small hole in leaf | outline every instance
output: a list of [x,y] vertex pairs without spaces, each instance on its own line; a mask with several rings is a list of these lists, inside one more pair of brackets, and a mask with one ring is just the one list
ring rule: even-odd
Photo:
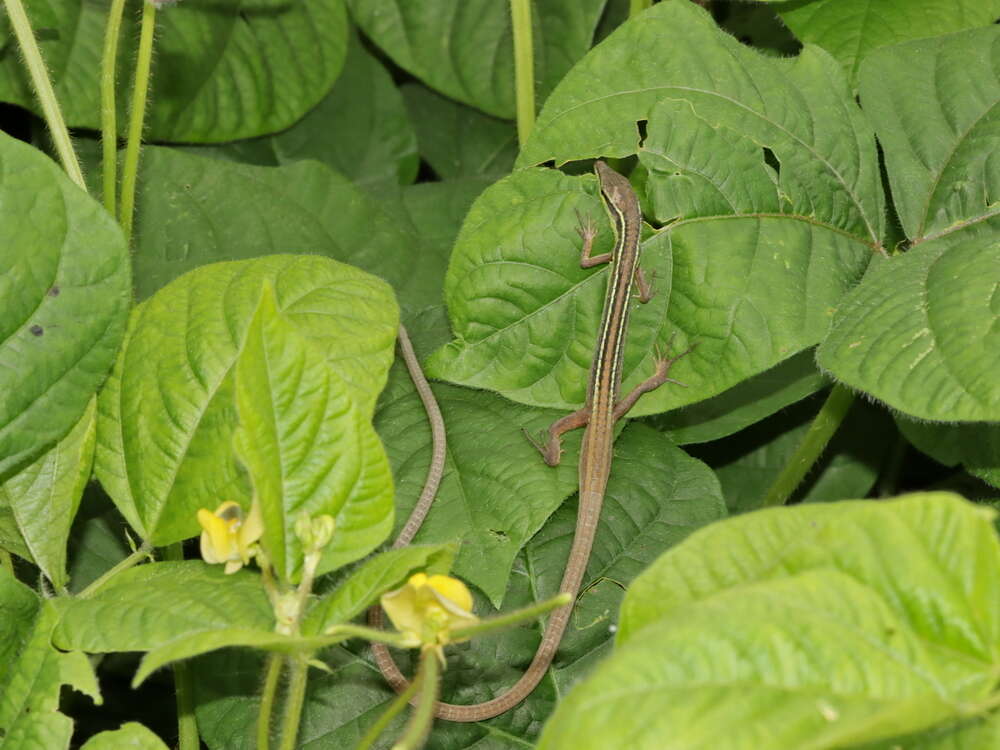
[[48,295],[52,297],[57,297],[60,293],[60,287],[57,285],[53,285],[48,291]]
[[772,167],[775,173],[780,175],[780,162],[772,150],[766,147],[762,148],[765,163]]
[[505,542],[509,540],[507,533],[502,530],[491,529],[490,533],[496,537],[498,541]]
[[639,148],[643,147],[645,141],[648,133],[648,120],[640,120],[636,122],[637,134],[638,132]]
[[44,332],[44,328],[42,326],[35,324],[30,327],[29,330],[34,336],[38,337],[42,336]]

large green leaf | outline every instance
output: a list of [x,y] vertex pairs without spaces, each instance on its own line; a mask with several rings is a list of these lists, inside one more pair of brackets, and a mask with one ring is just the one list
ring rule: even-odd
[[57,615],[52,602],[43,601],[32,591],[17,581],[6,568],[0,568],[0,686],[0,747],[4,750],[68,750],[73,724],[69,717],[59,712],[60,688],[64,683],[78,686],[81,680],[96,702],[100,704],[100,695],[92,691],[96,688],[88,663],[77,653],[61,653],[52,647],[50,640]]
[[261,543],[279,579],[295,583],[301,579],[306,550],[295,530],[297,519],[329,515],[337,521],[335,531],[314,573],[320,575],[362,557],[384,541],[393,526],[393,486],[388,461],[363,402],[356,404],[356,389],[326,363],[323,350],[309,342],[280,311],[272,286],[265,282],[259,303],[248,326],[236,367],[235,398],[240,423],[234,435],[234,445],[253,486],[253,503],[259,504],[264,526]]
[[830,336],[818,348],[818,364],[848,385],[864,391],[909,415],[924,419],[947,421],[1000,421],[1000,329],[997,325],[997,281],[1000,277],[1000,234],[954,243],[944,239],[915,246],[905,254],[874,266],[862,283],[841,301]]
[[194,514],[200,508],[214,509],[224,500],[249,501],[248,488],[233,459],[231,440],[237,419],[234,401],[234,369],[246,342],[246,334],[265,282],[274,287],[282,314],[322,352],[324,358],[346,383],[361,413],[370,415],[392,359],[398,313],[389,288],[380,280],[352,267],[317,256],[272,256],[259,259],[204,266],[169,284],[135,311],[128,338],[113,374],[101,394],[95,472],[123,514],[142,536],[162,546],[194,535],[200,531]]
[[275,168],[242,165],[188,154],[171,149],[150,147],[143,150],[142,178],[137,204],[136,290],[141,300],[184,272],[210,262],[241,259],[289,251],[316,253],[360,267],[391,282],[402,303],[418,308],[439,302],[443,271],[457,226],[475,195],[482,189],[482,180],[416,185],[376,200],[327,167],[308,161]]
[[0,485],[0,503],[10,508],[21,536],[31,553],[30,558],[58,589],[67,584],[66,563],[66,549],[70,531],[85,486],[90,477],[93,461],[96,431],[96,397],[91,402],[81,418],[65,437],[34,462]]
[[1000,487],[1000,425],[988,423],[953,425],[923,423],[897,416],[896,421],[903,435],[918,449],[944,465],[951,466],[962,464],[967,471],[996,487]]
[[996,62],[1000,28],[994,27],[906,43],[878,50],[866,59],[862,67],[860,91],[862,105],[872,121],[885,154],[886,167],[896,209],[907,237],[914,243],[945,234],[973,231],[997,214],[997,185],[1000,180],[1000,165],[993,156],[1000,145],[1000,71]]
[[[499,117],[513,118],[515,112],[513,50],[509,5],[491,0],[442,0],[432,3],[415,3],[398,0],[347,0],[352,16],[370,38],[398,65],[446,95]],[[532,30],[536,95],[542,99],[588,49],[605,0],[539,0],[533,4]]]
[[168,750],[167,745],[154,733],[144,726],[135,722],[127,722],[116,730],[107,730],[94,735],[82,746],[80,750]]
[[0,133],[0,226],[4,227],[3,251],[0,255],[0,409],[0,480],[61,439],[80,418],[110,365],[121,340],[128,309],[130,275],[127,250],[121,232],[109,215],[68,179],[48,157],[27,145]]
[[361,186],[411,183],[416,176],[418,161],[416,138],[401,97],[388,72],[361,44],[355,35],[351,35],[343,70],[332,89],[315,107],[292,127],[274,135],[217,146],[192,148],[192,153],[221,157],[244,163],[273,166],[311,159],[324,163]]
[[793,0],[776,3],[775,11],[801,41],[822,46],[844,65],[852,85],[857,84],[861,60],[876,48],[918,38],[936,36],[993,23],[1000,14],[1000,4],[995,0],[949,0],[946,4],[936,0]]
[[219,566],[209,566],[203,561],[157,562],[133,568],[117,575],[95,594],[85,599],[74,599],[64,607],[52,641],[61,648],[74,648],[89,652],[141,651],[153,649],[188,633],[244,628],[266,632],[274,629],[274,615],[258,574],[243,570],[227,576]]
[[660,558],[635,581],[624,601],[616,652],[562,703],[546,729],[539,747],[601,747],[623,742],[634,748],[736,748],[783,747],[836,748],[916,731],[986,710],[1000,659],[1000,610],[983,603],[997,600],[993,571],[1000,562],[1000,547],[990,513],[945,493],[929,493],[886,503],[860,502],[802,506],[758,512],[706,527]]
[[515,128],[511,122],[490,117],[468,106],[462,105],[418,84],[408,83],[400,89],[415,129],[421,155],[441,179],[448,179],[480,175],[501,176],[511,171],[517,153],[517,141]]
[[[223,0],[215,4],[183,3],[159,13],[148,134],[155,141],[219,142],[274,132],[290,126],[316,104],[331,87],[343,64],[346,46],[346,16],[343,0],[317,0],[307,3],[281,3],[271,0],[251,6],[236,0]],[[69,126],[99,129],[99,82],[101,54],[108,5],[94,0],[36,0],[27,6],[36,27],[48,30],[40,44]],[[0,100],[37,108],[14,43],[0,50]],[[118,81],[130,82],[138,34],[137,13],[126,11],[119,52]],[[126,97],[119,96],[119,125],[124,133]]]

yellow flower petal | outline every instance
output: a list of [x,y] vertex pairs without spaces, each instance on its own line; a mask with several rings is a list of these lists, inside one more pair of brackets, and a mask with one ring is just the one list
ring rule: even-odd
[[197,518],[203,529],[200,540],[201,553],[204,560],[210,564],[226,563],[226,573],[233,573],[249,561],[256,552],[255,544],[262,534],[263,526],[259,505],[255,504],[248,516],[244,517],[244,512],[240,505],[232,501],[225,501],[213,513],[205,509],[198,509]]
[[465,584],[453,577],[438,575],[428,576],[422,572],[410,577],[406,585],[381,597],[381,605],[397,630],[412,641],[425,644],[439,645],[451,642],[450,631],[454,626],[473,623],[479,619],[471,612],[472,596]]

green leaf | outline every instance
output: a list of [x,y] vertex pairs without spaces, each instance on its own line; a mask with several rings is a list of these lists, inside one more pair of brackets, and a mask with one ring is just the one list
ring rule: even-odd
[[[137,204],[137,243],[135,271],[138,298],[146,298],[171,280],[206,263],[241,259],[291,251],[316,253],[360,267],[391,282],[402,302],[418,308],[439,302],[442,274],[451,242],[440,246],[434,236],[424,238],[424,225],[416,222],[460,221],[473,197],[481,188],[481,181],[452,186],[418,185],[400,192],[398,199],[384,200],[372,198],[345,178],[316,162],[301,162],[273,169],[230,163],[162,148],[148,147],[143,150],[142,178]],[[417,208],[434,207],[424,220],[409,204],[412,194],[437,197],[429,200],[415,199]],[[420,252],[420,263],[413,262],[415,252]]]
[[402,86],[400,90],[415,129],[421,155],[442,180],[479,175],[501,176],[510,172],[517,154],[516,130],[511,122],[494,118],[442,96],[419,84],[409,83]]
[[40,151],[0,133],[0,223],[4,228],[4,247],[0,275],[0,394],[0,480],[4,480],[61,438],[78,422],[110,365],[121,340],[128,309],[130,276],[127,249],[119,228],[107,213],[68,179],[59,167]]
[[96,474],[137,533],[161,546],[193,536],[200,531],[195,515],[199,508],[215,509],[223,500],[242,501],[249,508],[249,489],[234,460],[231,441],[237,418],[234,400],[235,366],[246,343],[245,337],[265,282],[274,285],[281,314],[318,348],[323,357],[348,385],[351,400],[357,403],[362,414],[370,414],[391,362],[398,314],[389,288],[379,280],[352,267],[316,256],[271,256],[254,260],[204,266],[171,283],[137,309],[117,367],[100,395]]
[[904,254],[874,266],[860,285],[842,299],[830,335],[820,346],[816,355],[820,366],[851,387],[862,390],[905,414],[924,419],[944,421],[1000,421],[1000,380],[995,376],[1000,362],[1000,328],[996,327],[997,303],[996,279],[1000,278],[1000,234],[956,243],[944,239],[917,245]]
[[[282,4],[270,1],[251,7],[236,0],[225,0],[213,6],[183,3],[159,14],[147,133],[151,141],[219,142],[265,134],[289,127],[317,103],[331,87],[343,64],[346,46],[346,16],[343,0],[318,0],[314,2]],[[99,90],[100,61],[107,11],[104,5],[55,0],[52,5],[33,2],[28,14],[37,21],[39,12],[49,16],[40,26],[52,29],[40,45],[69,126],[99,129]],[[10,45],[0,59],[0,99],[31,108],[38,108],[19,58]],[[138,35],[136,14],[126,13],[120,42],[118,81],[130,81]],[[126,96],[118,96],[120,132],[127,127]]]
[[[708,13],[688,2],[664,2],[629,21],[586,56],[562,82],[547,101],[529,141],[524,146],[517,164],[524,166],[554,159],[556,163],[597,156],[620,157],[647,150],[650,144],[638,145],[637,122],[648,121],[647,134],[657,133],[655,151],[679,164],[678,190],[688,191],[692,182],[726,200],[712,210],[721,215],[779,211],[825,233],[841,230],[876,249],[884,233],[883,200],[872,132],[854,102],[837,63],[820,49],[806,48],[797,58],[777,59],[753,51],[717,28]],[[669,177],[676,172],[656,153],[644,163],[662,164]],[[781,167],[777,175],[767,161],[766,148]]]
[[168,750],[167,745],[153,732],[141,724],[134,722],[128,722],[121,725],[120,729],[103,731],[93,736],[82,746],[80,750]]
[[72,527],[67,551],[68,555],[67,565],[70,581],[70,591],[78,593],[134,551],[134,547],[129,545],[129,538],[123,532],[125,525],[121,515],[97,483],[92,483],[85,492]]
[[673,442],[679,445],[709,442],[735,433],[809,396],[826,386],[830,381],[816,369],[813,351],[807,350],[786,360],[769,370],[755,376],[708,400],[654,418],[654,424],[668,435]]
[[624,739],[631,748],[759,748],[764,743],[778,747],[836,748],[920,730],[987,708],[1000,654],[1000,611],[981,604],[995,599],[992,570],[1000,561],[1000,542],[992,525],[993,514],[946,493],[927,493],[889,502],[854,502],[775,509],[742,516],[701,529],[657,561],[635,580],[624,601],[617,650],[583,683],[577,686],[548,722],[539,747],[604,747]]
[[896,422],[904,436],[919,450],[947,466],[963,465],[966,470],[996,487],[1000,487],[1000,424],[977,424],[951,425],[922,423],[897,415]]
[[306,636],[323,632],[329,626],[350,621],[376,602],[382,594],[403,584],[410,574],[429,568],[445,572],[449,571],[455,550],[448,545],[414,545],[398,549],[392,549],[365,560],[330,592],[322,595],[307,613],[302,623],[302,631]]
[[795,0],[777,3],[776,9],[782,19],[801,41],[821,46],[833,55],[844,67],[853,86],[857,85],[861,60],[876,48],[912,39],[942,35],[973,27],[991,25],[1000,14],[1000,4],[994,0],[950,0],[946,5],[934,0]]
[[256,309],[248,326],[236,365],[235,398],[240,421],[233,442],[253,486],[253,503],[259,503],[264,527],[261,543],[279,578],[296,584],[301,578],[305,551],[294,530],[297,519],[330,515],[336,520],[336,529],[315,572],[317,576],[360,558],[384,541],[393,524],[393,484],[388,462],[363,400],[359,408],[355,389],[335,369],[328,367],[323,351],[304,338],[280,312],[273,287],[266,281]]
[[[577,486],[576,458],[579,447],[579,433],[567,435],[563,460],[555,470],[545,465],[522,431],[537,435],[562,414],[517,407],[493,394],[435,384],[434,389],[447,428],[448,448],[443,479],[432,507],[414,541],[424,544],[461,542],[452,573],[483,590],[499,608],[516,554],[544,523],[546,519]],[[397,486],[397,534],[421,492],[431,455],[430,432],[425,412],[401,363],[393,368],[389,384],[381,398],[375,423],[388,452]]]
[[66,549],[71,527],[85,486],[90,477],[93,460],[96,431],[96,398],[92,398],[82,417],[66,436],[34,462],[0,485],[0,502],[9,507],[16,522],[22,539],[31,552],[29,559],[34,562],[57,588],[62,588],[67,584],[66,563]]
[[219,631],[237,628],[273,631],[274,617],[259,575],[243,570],[227,576],[220,567],[192,560],[175,562],[156,562],[127,570],[114,577],[94,595],[86,599],[73,599],[66,604],[53,635],[53,641],[59,648],[73,648],[89,652],[148,651],[189,633]]
[[60,688],[64,680],[61,665],[64,656],[51,646],[50,637],[57,617],[53,603],[40,600],[35,593],[17,581],[6,568],[0,568],[0,684],[4,688],[0,693],[0,748],[7,750],[68,750],[73,725],[70,718],[58,712]]
[[[486,0],[443,0],[433,4],[401,2],[397,0],[347,0],[353,19],[364,31],[395,63],[443,94],[498,117],[513,118],[515,110],[513,52],[510,10],[507,4]],[[541,102],[570,68],[588,49],[605,0],[540,0],[533,4],[532,30],[536,95]]]
[[411,183],[416,176],[419,161],[416,138],[401,97],[388,72],[359,42],[353,33],[349,40],[343,70],[333,87],[322,100],[291,128],[270,136],[211,147],[191,148],[192,153],[230,159],[243,163],[274,166],[310,159],[320,161],[361,186]]
[[898,750],[901,746],[908,750],[975,750],[997,746],[1000,741],[1000,716],[994,715],[961,722],[943,728],[931,730],[914,735],[910,735],[856,748],[856,750]]
[[1000,28],[992,27],[902,44],[881,49],[869,56],[861,67],[860,93],[862,105],[872,122],[884,150],[886,167],[896,209],[907,237],[914,243],[945,234],[982,230],[985,221],[994,237],[996,223],[988,221],[997,214],[997,186],[1000,181],[1000,164],[992,157],[1000,146],[998,103],[1000,99],[1000,75],[993,60]]

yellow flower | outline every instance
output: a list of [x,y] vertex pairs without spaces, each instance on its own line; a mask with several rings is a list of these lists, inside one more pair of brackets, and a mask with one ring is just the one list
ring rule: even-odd
[[246,515],[240,505],[232,501],[225,501],[213,513],[205,509],[198,509],[197,516],[199,523],[203,529],[200,540],[201,553],[204,560],[211,564],[226,563],[225,574],[234,573],[250,561],[257,551],[257,542],[263,533],[263,524],[259,507],[256,503],[252,506],[250,513]]
[[381,596],[381,605],[397,630],[406,636],[411,646],[425,645],[435,647],[440,655],[440,647],[453,641],[449,633],[454,626],[474,624],[479,620],[471,611],[473,603],[471,593],[462,581],[449,576],[419,573],[410,577],[404,586]]

